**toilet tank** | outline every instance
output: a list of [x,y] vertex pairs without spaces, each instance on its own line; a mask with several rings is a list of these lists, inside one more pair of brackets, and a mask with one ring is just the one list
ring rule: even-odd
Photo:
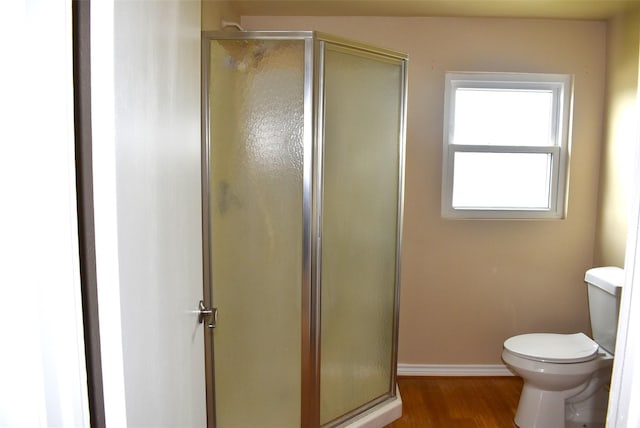
[[593,338],[600,346],[610,353],[614,354],[616,339],[620,301],[621,288],[624,281],[624,272],[621,268],[615,267],[596,267],[588,270],[585,275],[585,281],[588,287],[588,296],[590,316]]

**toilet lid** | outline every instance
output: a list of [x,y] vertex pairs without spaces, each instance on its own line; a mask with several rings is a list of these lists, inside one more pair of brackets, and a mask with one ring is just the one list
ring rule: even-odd
[[595,358],[599,345],[583,333],[569,334],[533,333],[515,336],[508,339],[504,342],[504,348],[514,354],[524,358],[543,362],[570,363],[583,362]]

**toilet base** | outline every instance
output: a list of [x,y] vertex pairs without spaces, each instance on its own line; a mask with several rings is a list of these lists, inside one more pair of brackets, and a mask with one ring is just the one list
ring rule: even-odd
[[566,391],[547,391],[535,388],[525,383],[523,387],[514,421],[519,428],[565,428],[565,399],[577,393],[583,388],[582,386]]
[[605,367],[596,372],[590,379],[588,384],[584,391],[573,397],[567,399],[565,405],[566,425],[568,428],[572,427],[585,428],[604,428],[606,423],[610,380],[611,380],[611,367]]
[[514,421],[519,428],[604,428],[606,423],[606,416],[608,397],[608,387],[612,369],[608,365],[594,373],[588,381],[569,390],[561,391],[550,391],[538,389],[525,382],[520,398],[516,415]]

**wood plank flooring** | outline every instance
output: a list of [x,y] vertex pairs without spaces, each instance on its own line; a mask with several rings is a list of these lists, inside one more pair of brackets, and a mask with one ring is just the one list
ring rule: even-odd
[[388,428],[514,428],[513,419],[515,415],[522,386],[522,380],[518,377],[398,377],[398,383],[403,403],[403,417],[387,426]]

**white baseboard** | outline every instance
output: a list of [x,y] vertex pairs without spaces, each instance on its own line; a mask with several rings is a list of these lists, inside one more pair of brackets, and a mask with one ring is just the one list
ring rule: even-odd
[[514,373],[509,370],[504,364],[488,365],[449,365],[409,364],[398,363],[398,375],[403,376],[514,376]]

